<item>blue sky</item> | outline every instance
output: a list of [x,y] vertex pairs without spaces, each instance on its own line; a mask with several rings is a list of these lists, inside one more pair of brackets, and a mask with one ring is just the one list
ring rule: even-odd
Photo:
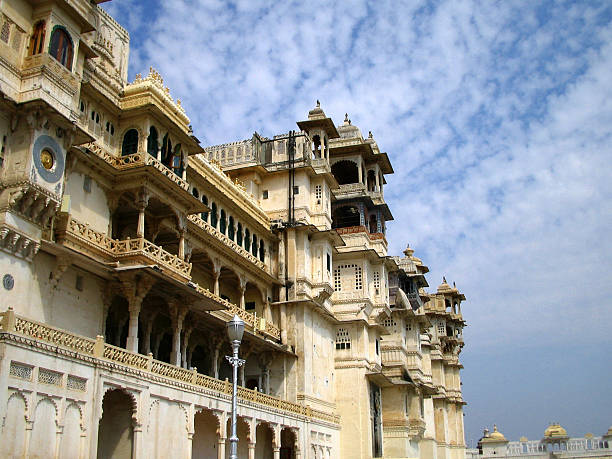
[[255,130],[267,136],[292,130],[319,98],[328,116],[341,124],[345,111],[366,136],[370,129],[382,150],[389,153],[396,173],[389,177],[385,195],[396,220],[389,224],[390,253],[399,254],[408,242],[431,269],[428,279],[434,289],[445,275],[468,296],[464,309],[466,346],[463,353],[466,441],[475,443],[484,427],[496,423],[508,439],[540,439],[548,422],[559,421],[571,435],[603,434],[612,423],[612,337],[612,164],[612,6],[611,2],[518,1],[306,2],[198,1],[176,0],[169,2],[122,0],[102,5],[131,33],[130,81],[137,72],[147,73],[150,64],[160,71],[173,96],[181,99],[204,146],[249,138]]

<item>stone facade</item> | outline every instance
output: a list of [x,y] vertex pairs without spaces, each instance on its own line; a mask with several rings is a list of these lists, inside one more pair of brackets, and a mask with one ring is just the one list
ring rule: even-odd
[[2,290],[0,309],[0,457],[123,458],[175,457],[226,458],[231,407],[231,369],[224,356],[231,353],[224,324],[237,313],[247,324],[239,355],[247,362],[239,371],[238,412],[239,458],[461,458],[465,456],[459,354],[463,345],[461,303],[466,298],[444,280],[435,293],[425,292],[427,268],[408,247],[401,258],[387,254],[386,223],[394,218],[384,199],[385,176],[394,172],[386,152],[381,152],[371,133],[365,138],[348,118],[337,127],[318,104],[294,130],[268,139],[256,133],[247,140],[202,148],[179,99],[173,98],[158,71],[127,81],[129,34],[93,1],[75,0],[40,2],[14,0],[1,2],[0,68],[0,234]]

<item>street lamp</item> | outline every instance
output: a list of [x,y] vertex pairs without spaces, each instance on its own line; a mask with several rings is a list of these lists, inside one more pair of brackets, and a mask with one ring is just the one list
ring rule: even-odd
[[244,322],[237,314],[226,324],[228,336],[232,346],[233,356],[226,356],[226,358],[233,367],[233,381],[232,404],[232,417],[230,443],[230,459],[237,459],[237,447],[238,439],[236,430],[237,412],[237,385],[238,367],[242,366],[245,362],[245,360],[239,358],[238,355],[239,348],[244,332]]

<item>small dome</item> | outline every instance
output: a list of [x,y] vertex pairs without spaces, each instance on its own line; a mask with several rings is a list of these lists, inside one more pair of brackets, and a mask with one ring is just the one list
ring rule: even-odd
[[523,436],[521,437],[520,437],[519,441],[522,442],[526,442],[528,441],[527,437]]
[[449,292],[451,291],[451,287],[450,286],[447,282],[445,277],[443,277],[442,285],[441,283],[436,292],[441,293]]
[[501,441],[506,441],[506,439],[502,433],[498,431],[497,427],[498,426],[494,425],[494,431],[490,434],[490,438],[493,439]]
[[545,430],[544,435],[545,438],[558,438],[567,437],[567,431],[558,423],[551,423],[551,425]]
[[607,431],[606,435],[605,433],[604,436],[605,437],[611,437],[612,435],[612,425]]
[[504,435],[500,432],[498,430],[496,425],[494,425],[494,429],[493,432],[489,433],[488,429],[485,429],[484,434],[482,439],[481,437],[480,443],[492,443],[507,442],[507,440]]
[[311,120],[317,119],[321,119],[326,117],[324,112],[321,108],[319,99],[316,102],[316,107],[313,109],[309,111],[308,119]]

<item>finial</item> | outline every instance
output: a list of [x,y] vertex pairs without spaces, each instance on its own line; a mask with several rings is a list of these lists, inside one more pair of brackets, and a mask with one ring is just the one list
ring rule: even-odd
[[345,113],[345,117],[344,122],[347,123],[349,122],[348,115],[348,113]]
[[368,136],[369,138],[373,138],[373,136],[372,131],[369,131],[369,135]]
[[443,283],[447,283],[447,281],[444,275],[443,277]]
[[316,103],[316,107],[319,108],[320,108],[320,102],[317,98]]
[[351,121],[349,118],[348,123],[350,125],[351,125]]
[[494,424],[494,432],[497,432],[498,431],[497,428],[496,424]]
[[456,284],[454,280],[453,283],[453,288],[456,288]]

